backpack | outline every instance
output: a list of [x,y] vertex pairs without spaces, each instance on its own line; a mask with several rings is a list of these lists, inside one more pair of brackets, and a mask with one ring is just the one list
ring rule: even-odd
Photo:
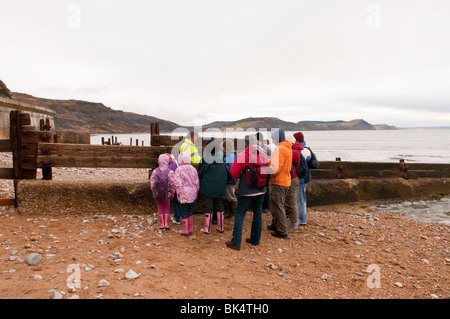
[[[269,161],[265,153],[261,153],[258,151],[255,153],[257,154],[256,163],[249,163],[245,169],[245,173],[246,183],[249,187],[257,187],[261,188],[267,186],[270,180],[270,170]],[[251,162],[250,157],[249,160]]]
[[168,167],[167,169],[163,171],[159,168],[157,168],[156,173],[156,178],[155,185],[153,189],[153,195],[157,201],[159,201],[163,202],[167,200],[168,196],[169,188],[169,173],[170,171]]
[[319,162],[316,155],[315,154],[311,149],[310,147],[306,147],[311,153],[311,158],[309,162],[308,163],[308,167],[311,169],[317,169],[319,166]]
[[245,170],[246,174],[246,182],[249,187],[264,187],[268,185],[270,179],[269,166],[266,164],[252,163],[247,166]]
[[[304,179],[308,176],[309,172],[309,169],[308,164],[306,160],[300,150],[296,149],[293,149],[293,151],[295,151],[299,152],[300,156],[300,165],[296,172],[299,179]],[[291,170],[291,176],[293,176],[293,171],[294,173],[295,167],[293,163]]]

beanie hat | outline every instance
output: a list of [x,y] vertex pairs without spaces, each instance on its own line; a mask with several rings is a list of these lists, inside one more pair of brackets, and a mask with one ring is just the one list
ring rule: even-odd
[[301,143],[304,142],[304,136],[302,132],[298,132],[293,135],[295,137],[296,141]]

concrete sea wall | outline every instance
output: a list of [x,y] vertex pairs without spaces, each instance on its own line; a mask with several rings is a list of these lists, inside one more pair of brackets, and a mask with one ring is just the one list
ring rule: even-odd
[[[156,212],[156,204],[151,193],[148,180],[74,180],[20,180],[17,185],[16,191],[19,213],[26,214],[55,215],[78,214],[147,214]],[[308,207],[344,203],[351,203],[361,201],[367,201],[438,197],[450,195],[450,178],[423,178],[410,180],[390,178],[388,179],[370,179],[320,180],[312,181],[307,188]]]

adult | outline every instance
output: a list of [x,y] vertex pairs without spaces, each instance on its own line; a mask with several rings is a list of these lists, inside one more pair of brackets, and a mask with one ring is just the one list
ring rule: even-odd
[[[300,226],[306,226],[307,219],[306,215],[307,211],[307,204],[306,191],[307,185],[311,179],[311,174],[310,171],[305,178],[300,179],[298,191],[298,197],[297,201],[299,210],[299,217],[298,222]],[[310,150],[306,147],[306,143],[304,139],[304,135],[302,132],[298,132],[293,135],[296,141],[293,146],[293,149],[299,149],[308,163],[311,159],[311,154]]]
[[[271,150],[269,146],[265,144],[263,135],[260,131],[256,133],[257,147],[258,147],[260,152],[264,152],[267,155],[268,159],[271,157]],[[269,211],[269,189],[268,187],[264,197],[263,206],[263,213],[268,213]]]
[[270,165],[271,173],[269,190],[270,198],[270,211],[272,215],[272,224],[268,227],[271,231],[271,235],[280,238],[288,238],[288,234],[285,205],[289,188],[291,185],[291,175],[290,173],[292,165],[292,142],[286,141],[284,129],[276,129],[272,131],[272,141],[277,146],[270,161]]
[[[237,183],[237,179],[232,177],[230,173],[227,183],[226,192],[224,198],[225,218],[232,220],[234,220],[236,207],[237,203],[237,198],[235,192],[235,186]],[[224,161],[228,170],[230,170],[237,157],[234,148],[234,141],[231,139],[226,139],[223,141],[224,157]]]
[[179,150],[180,153],[185,152],[189,153],[191,157],[191,163],[197,170],[199,163],[200,163],[202,158],[201,157],[197,148],[195,145],[195,143],[198,138],[198,133],[194,130],[190,130]]
[[252,164],[263,165],[268,168],[268,160],[265,153],[261,153],[257,150],[255,141],[247,135],[245,141],[245,149],[237,157],[230,170],[230,172],[233,178],[239,178],[239,191],[234,222],[232,240],[226,242],[226,246],[232,249],[240,250],[241,246],[242,232],[243,223],[248,206],[252,203],[253,211],[253,218],[250,238],[246,238],[246,242],[255,245],[260,245],[262,226],[262,206],[267,186],[257,187],[252,187],[247,182],[248,169]]
[[292,157],[291,180],[291,184],[287,193],[285,206],[286,208],[286,215],[291,223],[288,228],[289,231],[294,230],[298,230],[299,209],[298,206],[298,195],[300,179],[297,173],[301,165],[302,156],[299,149],[293,145],[292,148]]
[[[196,169],[198,169],[198,167],[202,160],[202,158],[199,154],[199,152],[195,144],[199,137],[198,132],[194,130],[190,130],[187,135],[183,143],[180,148],[179,152],[180,154],[184,152],[188,153],[190,155],[191,161],[191,165]],[[192,210],[193,211],[195,215],[196,214],[202,213],[198,206],[197,200],[196,200],[191,204]]]

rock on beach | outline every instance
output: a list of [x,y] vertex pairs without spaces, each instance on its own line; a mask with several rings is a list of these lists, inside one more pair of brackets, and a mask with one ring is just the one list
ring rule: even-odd
[[33,253],[26,256],[25,261],[29,266],[33,266],[40,262],[42,259],[42,255],[38,253]]

